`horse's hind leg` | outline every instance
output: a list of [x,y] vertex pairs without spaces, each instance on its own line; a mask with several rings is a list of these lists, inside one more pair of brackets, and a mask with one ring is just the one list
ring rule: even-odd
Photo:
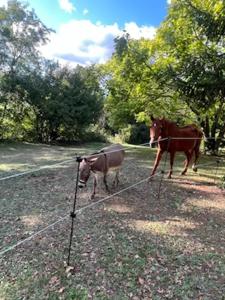
[[187,171],[188,167],[189,164],[192,156],[193,152],[190,153],[188,150],[187,152],[185,152],[186,157],[184,170],[181,172],[181,175],[185,175]]
[[194,162],[192,166],[192,170],[195,172],[199,171],[198,170],[196,166],[196,164],[198,160],[200,153],[199,148],[195,149],[195,158]]
[[170,179],[172,174],[173,168],[174,159],[175,155],[175,152],[171,152],[170,155],[170,170],[168,174],[168,178]]

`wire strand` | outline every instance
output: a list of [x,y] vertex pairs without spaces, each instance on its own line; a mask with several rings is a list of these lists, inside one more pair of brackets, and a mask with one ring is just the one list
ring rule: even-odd
[[[52,227],[66,219],[68,216],[68,214],[64,215],[66,216],[60,217],[60,219],[52,223],[40,230],[28,237],[5,249],[1,251],[0,252],[0,256],[12,250],[26,242],[30,240],[36,236],[47,230]],[[80,213],[87,209],[112,198],[117,195],[121,194],[121,193],[134,187],[148,180],[152,177],[157,176],[157,174],[153,175],[155,176],[151,176],[144,179],[117,192],[113,194],[99,200],[83,207],[75,211],[75,215],[76,214]]]
[[1,177],[0,180],[1,181],[12,178],[28,174],[37,172],[41,170],[54,168],[56,166],[68,163],[69,162],[71,162],[77,159],[75,158],[68,160],[60,162],[61,163],[58,163],[50,165],[43,166],[39,168],[31,170],[30,170],[23,172],[10,175],[5,177]]

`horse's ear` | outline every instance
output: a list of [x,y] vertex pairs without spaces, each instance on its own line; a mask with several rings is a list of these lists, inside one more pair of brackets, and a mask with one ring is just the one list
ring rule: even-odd
[[152,122],[153,121],[155,120],[155,119],[152,114],[150,117]]

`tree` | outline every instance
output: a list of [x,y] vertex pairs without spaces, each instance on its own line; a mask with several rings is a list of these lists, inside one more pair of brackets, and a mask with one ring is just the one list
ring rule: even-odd
[[224,137],[225,131],[225,71],[225,5],[224,1],[212,0],[203,1],[197,0],[173,0],[169,10],[168,17],[159,29],[155,42],[156,55],[155,66],[158,75],[159,81],[164,88],[168,87],[178,92],[179,97],[184,101],[195,115],[199,123],[203,128],[205,136],[209,138],[207,144],[208,149],[213,152],[217,152],[221,138]]
[[[4,118],[7,114],[7,110],[9,111],[13,107],[19,106],[21,108],[23,105],[23,98],[25,92],[20,85],[21,78],[28,75],[28,73],[39,67],[39,54],[38,47],[42,44],[46,43],[48,35],[51,31],[41,22],[33,11],[28,10],[27,6],[16,0],[8,1],[8,8],[0,7],[0,126],[2,126]],[[17,113],[15,108],[13,112]],[[0,129],[0,135],[1,133],[1,127]]]
[[85,128],[96,121],[101,114],[103,98],[103,94],[99,85],[98,72],[94,66],[83,68],[78,66],[74,69],[70,69],[66,67],[61,67],[57,64],[53,62],[44,60],[41,69],[35,71],[31,74],[23,79],[24,80],[21,84],[27,92],[26,97],[26,102],[32,106],[36,117],[35,120],[36,135],[39,141],[44,142],[48,142],[61,138],[72,141],[79,138]]
[[186,118],[186,111],[190,112],[186,104],[179,99],[177,93],[168,86],[162,86],[159,79],[158,70],[155,64],[156,58],[155,41],[143,39],[139,40],[133,40],[127,35],[116,39],[115,52],[110,60],[105,66],[107,82],[108,95],[105,107],[111,127],[116,130],[120,130],[130,125],[135,127],[139,123],[144,123],[149,124],[150,120],[150,114],[155,114],[165,116],[177,115],[177,111],[183,112],[183,118]]

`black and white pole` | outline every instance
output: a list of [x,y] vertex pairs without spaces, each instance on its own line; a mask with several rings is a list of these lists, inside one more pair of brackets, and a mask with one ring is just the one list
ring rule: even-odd
[[79,171],[80,163],[82,160],[82,158],[81,157],[77,157],[76,162],[77,160],[77,173],[75,189],[74,195],[73,208],[73,209],[70,214],[71,220],[71,229],[69,242],[68,255],[67,262],[67,266],[71,265],[70,264],[70,258],[72,242],[73,237],[74,225],[74,221],[76,217],[76,212],[75,214],[76,209],[77,193],[78,189]]

